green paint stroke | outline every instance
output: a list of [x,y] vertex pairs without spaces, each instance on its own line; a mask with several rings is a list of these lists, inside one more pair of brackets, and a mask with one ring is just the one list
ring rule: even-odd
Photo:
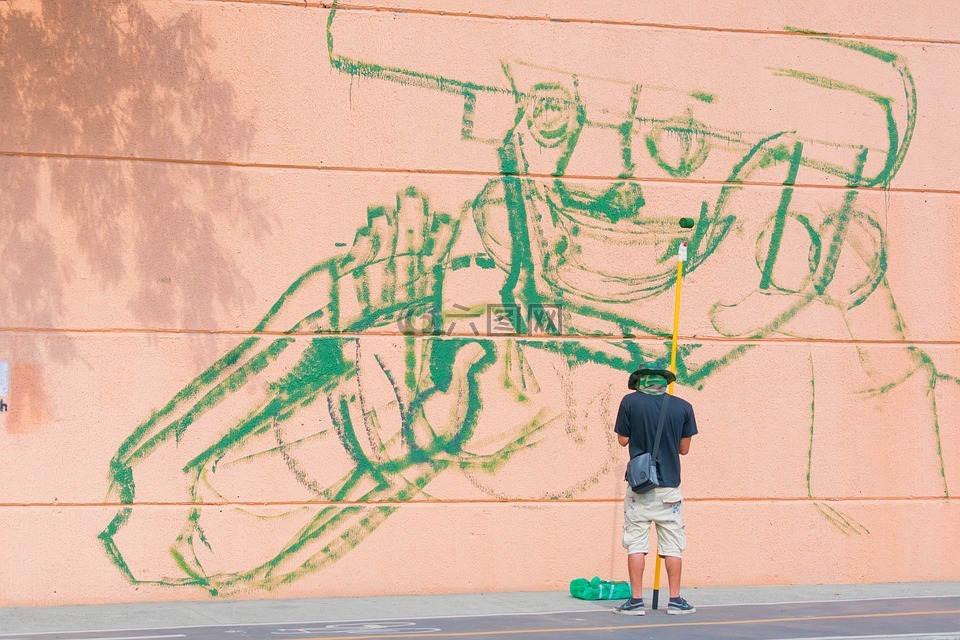
[[714,102],[715,98],[713,94],[697,91],[693,91],[690,95],[694,98],[702,102],[710,104]]
[[917,98],[914,80],[904,60],[897,54],[863,43],[851,40],[829,37],[819,37],[815,39],[855,51],[890,65],[899,75],[902,83],[905,126],[901,134],[894,112],[894,105],[898,103],[893,96],[886,96],[853,84],[824,76],[788,69],[774,69],[775,75],[792,77],[815,86],[834,91],[843,91],[857,94],[874,102],[883,110],[887,124],[888,146],[886,153],[886,161],[881,171],[872,178],[864,178],[860,185],[850,186],[888,186],[901,166],[912,139],[917,119]]
[[759,286],[761,290],[770,288],[772,273],[780,246],[787,214],[793,193],[793,189],[802,158],[803,145],[799,141],[794,144],[794,150],[791,157],[788,175],[784,183],[785,187],[781,192],[781,197],[775,220],[775,225],[771,235],[770,243]]
[[[646,146],[651,157],[658,165],[672,177],[677,178],[687,178],[704,164],[711,150],[709,142],[711,131],[702,123],[695,120],[692,113],[688,110],[686,118],[673,118],[656,126],[645,138]],[[677,139],[681,144],[681,149],[677,158],[672,162],[664,157],[660,149],[664,134]]]

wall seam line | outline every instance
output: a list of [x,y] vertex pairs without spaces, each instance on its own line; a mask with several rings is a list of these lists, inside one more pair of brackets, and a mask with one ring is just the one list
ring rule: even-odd
[[[109,508],[146,507],[178,507],[239,508],[282,507],[300,508],[305,507],[359,507],[372,508],[410,506],[524,506],[612,504],[622,504],[623,497],[608,498],[549,500],[474,500],[466,499],[444,500],[416,500],[396,502],[342,502],[320,501],[231,502],[205,503],[183,502],[137,502],[132,504],[111,502],[100,503],[92,502],[0,502],[0,508]],[[946,498],[941,495],[910,497],[899,496],[859,497],[848,496],[812,499],[805,496],[789,497],[684,497],[684,502],[709,503],[808,503],[873,502],[957,502],[957,498]]]
[[[116,328],[103,329],[0,327],[0,334],[32,334],[96,335],[109,336],[114,335],[152,337],[163,335],[197,337],[318,338],[352,339],[367,338],[379,338],[454,339],[547,341],[551,342],[573,341],[577,342],[621,340],[659,342],[670,337],[653,335],[631,336],[614,335],[604,336],[580,336],[524,335],[422,334],[412,335],[393,332],[311,332],[253,331],[180,329],[150,329]],[[721,343],[764,345],[776,344],[791,345],[892,346],[918,346],[947,347],[960,345],[960,340],[887,340],[812,338],[748,338],[713,336],[681,335],[677,338],[682,342]]]
[[[742,34],[749,35],[800,37],[823,37],[854,40],[865,40],[914,44],[960,45],[960,41],[947,38],[921,38],[906,36],[863,34],[847,34],[828,32],[809,33],[782,29],[767,29],[690,25],[622,20],[593,20],[585,18],[495,14],[444,10],[389,7],[380,7],[373,5],[341,4],[337,5],[337,11],[406,14],[484,20],[538,22],[568,24],[580,24],[617,27]],[[287,0],[193,0],[197,2],[219,4],[239,4],[273,6],[286,6],[306,9],[331,10],[336,3]]]
[[[577,181],[602,181],[623,180],[622,176],[598,176],[569,174],[561,176],[540,173],[508,174],[492,171],[451,170],[415,168],[326,166],[322,165],[284,163],[264,163],[218,160],[186,159],[41,152],[0,151],[0,157],[49,159],[156,164],[172,164],[247,169],[313,171],[362,174],[371,173],[414,175],[499,178],[504,177],[518,177],[526,179]],[[830,185],[796,182],[792,187],[796,189],[826,190],[889,193],[905,193],[939,195],[960,195],[960,189],[938,189],[922,187],[892,187],[863,186],[852,188],[847,185]],[[746,181],[733,182],[724,180],[692,179],[673,179],[640,176],[629,179],[639,183],[689,186],[693,185],[710,186],[752,187],[780,189],[785,186],[780,182]]]

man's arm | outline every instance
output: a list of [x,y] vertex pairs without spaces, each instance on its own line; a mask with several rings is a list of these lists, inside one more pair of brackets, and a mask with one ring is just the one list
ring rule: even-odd
[[622,399],[618,409],[614,430],[617,435],[618,443],[623,447],[628,446],[630,439],[630,428],[626,410]]
[[686,416],[683,428],[681,432],[681,438],[679,442],[678,451],[680,455],[687,455],[690,449],[692,437],[698,433],[693,407],[688,405],[689,410]]

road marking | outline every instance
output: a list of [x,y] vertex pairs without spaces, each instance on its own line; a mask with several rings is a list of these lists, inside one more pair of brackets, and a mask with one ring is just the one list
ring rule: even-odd
[[773,640],[874,640],[910,638],[921,638],[924,640],[960,640],[960,631],[953,632],[919,633],[901,634],[873,635],[849,636],[828,636],[808,637],[804,636],[787,638],[770,639]]
[[[94,637],[92,638],[88,637],[78,638],[74,640],[150,640],[170,638],[180,638],[185,637],[185,634],[171,634],[169,635],[151,635],[129,636]],[[74,632],[77,633],[90,633],[88,632]]]
[[[846,620],[874,618],[907,617],[960,614],[960,609],[954,610],[907,612],[871,614],[857,614],[822,616],[738,620],[728,621],[675,622],[648,624],[571,628],[525,629],[467,632],[446,632],[427,634],[390,634],[361,636],[363,640],[398,638],[408,638],[471,637],[538,634],[549,633],[572,633],[677,627],[724,626],[786,622],[798,622],[832,620]],[[334,637],[312,637],[303,640],[340,640]]]
[[334,623],[321,626],[305,626],[291,629],[281,628],[270,632],[271,635],[288,636],[299,634],[304,635],[314,634],[319,632],[330,633],[328,632],[358,635],[368,635],[368,631],[392,631],[396,634],[413,634],[422,635],[442,631],[438,627],[418,627],[415,621],[386,621],[384,622],[364,622]]
[[726,607],[739,606],[776,606],[800,604],[830,604],[854,602],[866,602],[879,601],[929,599],[960,598],[960,594],[937,594],[939,595],[917,596],[894,596],[855,598],[839,598],[831,600],[811,600],[805,601],[801,600],[791,601],[757,602],[739,602],[697,605],[697,609],[706,608]]

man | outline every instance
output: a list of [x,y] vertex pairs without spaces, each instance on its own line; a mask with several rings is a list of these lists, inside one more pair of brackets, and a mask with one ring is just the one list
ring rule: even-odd
[[[650,522],[656,523],[659,555],[664,558],[669,584],[670,596],[667,613],[673,615],[693,613],[696,608],[680,597],[682,553],[686,546],[680,488],[680,456],[689,453],[692,436],[698,433],[692,405],[683,399],[669,396],[657,459],[661,486],[640,495],[628,488],[625,494],[623,547],[628,551],[628,569],[632,592],[632,597],[615,609],[616,613],[628,615],[645,615],[642,593],[642,579],[649,542]],[[620,446],[628,446],[631,458],[653,449],[661,408],[667,399],[666,385],[675,381],[673,372],[660,369],[639,369],[630,375],[627,386],[634,391],[622,399],[616,420],[615,430]]]

